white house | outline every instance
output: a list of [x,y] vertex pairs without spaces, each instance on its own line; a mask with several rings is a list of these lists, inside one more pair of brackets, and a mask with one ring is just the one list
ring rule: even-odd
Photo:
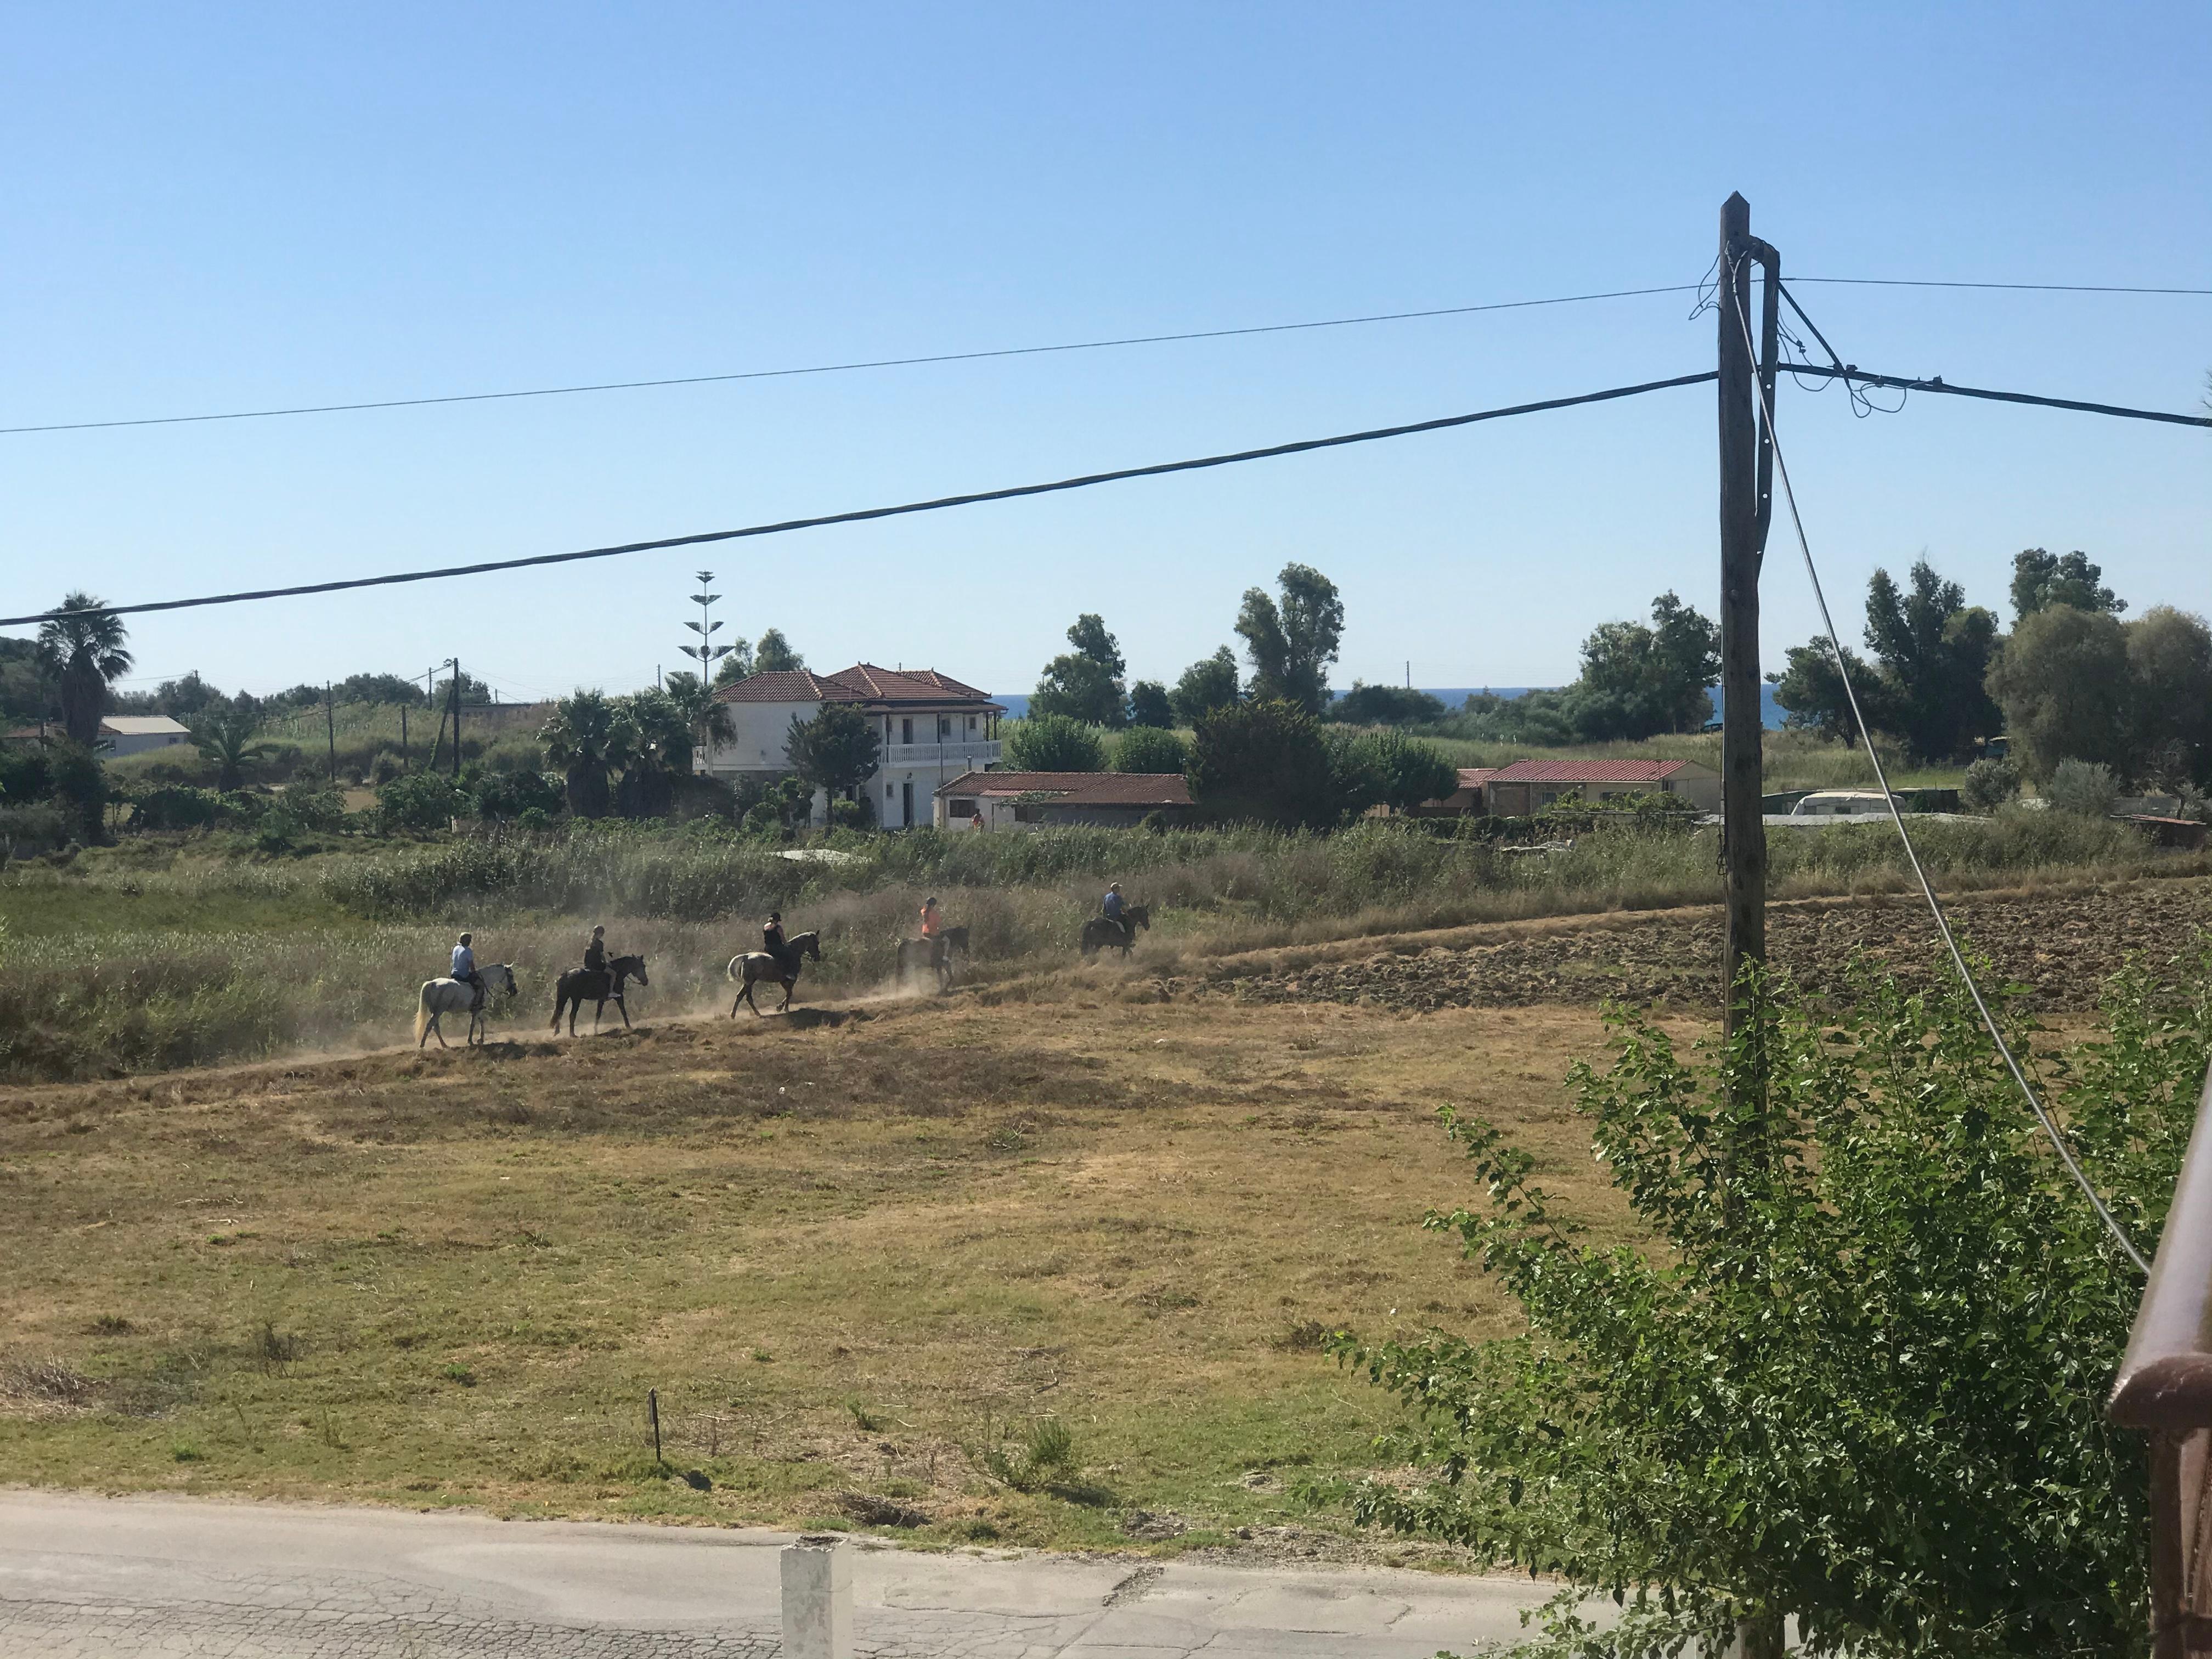
[[[880,750],[879,767],[865,787],[884,828],[903,828],[931,821],[934,791],[950,779],[999,766],[1001,750],[997,726],[1005,711],[981,691],[933,670],[897,672],[861,663],[836,673],[819,674],[805,670],[756,674],[714,694],[735,726],[733,737],[697,754],[695,770],[728,781],[780,775],[793,770],[786,749],[792,720],[811,720],[827,702],[854,704],[876,725]],[[814,809],[817,821],[827,817],[827,799],[817,793]]]

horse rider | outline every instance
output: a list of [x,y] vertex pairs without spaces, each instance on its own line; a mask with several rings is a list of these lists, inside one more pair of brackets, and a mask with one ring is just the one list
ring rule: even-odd
[[477,975],[472,948],[472,933],[462,932],[452,952],[449,977],[455,981],[470,987],[474,994],[474,1006],[481,1006],[484,996],[484,988]]
[[776,963],[780,971],[787,975],[792,972],[793,964],[784,935],[780,911],[772,911],[763,928],[763,949]]
[[588,972],[604,973],[607,967],[607,954],[604,941],[605,926],[595,926],[583,953],[583,969]]
[[937,897],[932,896],[926,900],[920,911],[920,929],[921,939],[933,942],[943,931],[944,924]]
[[1127,937],[1134,939],[1125,913],[1126,906],[1119,882],[1110,883],[1102,902],[1102,913],[1105,919],[1113,923]]

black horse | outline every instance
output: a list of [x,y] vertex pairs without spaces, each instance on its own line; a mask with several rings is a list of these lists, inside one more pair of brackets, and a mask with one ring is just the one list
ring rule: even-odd
[[762,980],[781,983],[785,994],[779,1012],[787,1012],[805,957],[821,961],[818,933],[811,931],[789,937],[786,942],[786,961],[781,963],[764,951],[742,953],[732,958],[726,969],[728,979],[741,985],[730,1012],[733,1018],[740,1002],[750,1006],[757,1017],[761,1012],[754,998],[754,986]]
[[630,1025],[624,998],[626,981],[634,978],[640,986],[650,986],[642,955],[627,955],[612,958],[606,969],[574,969],[562,974],[556,982],[556,1005],[550,1027],[557,1034],[565,1011],[568,1018],[569,1035],[575,1035],[575,1020],[584,1000],[595,1000],[595,1030],[607,1002],[612,1000],[621,1011],[626,1029]]
[[1086,958],[1103,949],[1119,949],[1126,959],[1133,952],[1138,930],[1149,930],[1149,908],[1146,905],[1133,904],[1124,907],[1124,921],[1119,924],[1102,915],[1092,918],[1085,923],[1080,938],[1081,953]]
[[953,982],[953,959],[955,953],[964,956],[969,951],[969,928],[965,925],[942,930],[933,938],[898,940],[898,967],[902,981],[911,970],[926,968],[934,970],[939,976],[940,992],[949,991]]

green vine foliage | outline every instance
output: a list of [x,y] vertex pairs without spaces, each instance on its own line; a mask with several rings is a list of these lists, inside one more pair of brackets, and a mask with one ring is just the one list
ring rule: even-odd
[[[1807,1652],[1874,1656],[2132,1655],[2148,1651],[2146,1448],[2101,1415],[2142,1285],[2059,1166],[1962,993],[1911,996],[1868,971],[1844,1014],[1812,1007],[1778,976],[1756,988],[1765,1015],[1712,1055],[1685,1054],[1655,1022],[1611,1012],[1612,1063],[1571,1077],[1601,1160],[1650,1243],[1608,1246],[1539,1184],[1534,1160],[1486,1123],[1447,1110],[1443,1121],[1487,1189],[1480,1206],[1429,1217],[1521,1304],[1525,1333],[1497,1341],[1336,1340],[1336,1353],[1416,1408],[1386,1453],[1425,1469],[1423,1485],[1366,1484],[1350,1494],[1364,1521],[1457,1542],[1565,1583],[1531,1648],[1558,1658],[1719,1653],[1740,1620],[1765,1630],[1790,1615]],[[2178,999],[2135,971],[2112,982],[2100,1034],[2033,1063],[2090,1174],[2146,1254],[2162,1224],[2212,1050],[2212,994]],[[2176,982],[2212,987],[2212,944]],[[2008,1005],[2008,1038],[2026,1055],[2031,1023]],[[1607,1596],[1621,1607],[1603,1619],[1578,1612]]]

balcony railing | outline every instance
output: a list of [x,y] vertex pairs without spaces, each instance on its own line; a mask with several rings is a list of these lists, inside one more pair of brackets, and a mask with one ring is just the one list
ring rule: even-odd
[[999,763],[1003,748],[1000,741],[978,739],[963,742],[951,739],[943,743],[890,744],[883,749],[881,764],[884,769],[951,766],[965,769],[977,769]]
[[2108,1417],[2117,1425],[2147,1431],[2150,1436],[2151,1611],[2154,1659],[2212,1653],[2212,1508],[2208,1508],[2208,1454],[2212,1454],[2212,1073],[2208,1073],[2199,1111],[2125,1355],[2108,1405]]

